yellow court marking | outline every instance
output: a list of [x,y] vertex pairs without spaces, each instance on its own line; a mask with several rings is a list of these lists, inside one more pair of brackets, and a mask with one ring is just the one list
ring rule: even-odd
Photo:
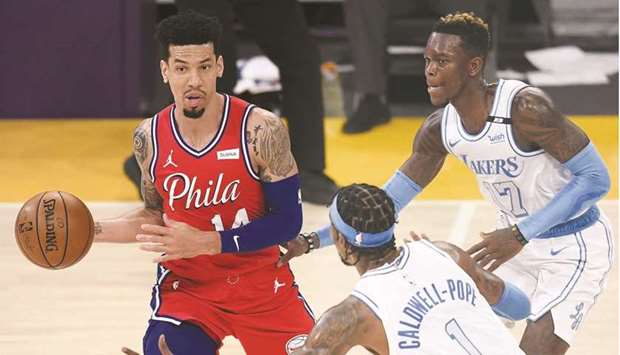
[[[137,191],[124,175],[122,169],[123,160],[130,154],[132,131],[140,120],[134,119],[117,120],[109,119],[73,120],[0,120],[0,197],[0,201],[23,201],[39,191],[56,189],[70,191],[85,200],[115,200],[120,201],[137,200]],[[412,140],[423,120],[419,118],[396,118],[388,124],[376,128],[368,133],[357,135],[345,135],[340,132],[343,119],[331,118],[325,120],[327,155],[327,172],[340,184],[363,182],[382,185],[407,158],[411,152]],[[437,178],[421,194],[421,199],[481,199],[474,177],[461,162],[450,156]],[[586,131],[604,158],[611,173],[613,184],[608,198],[617,199],[618,131],[618,116],[602,116],[584,117],[574,117],[575,122]]]

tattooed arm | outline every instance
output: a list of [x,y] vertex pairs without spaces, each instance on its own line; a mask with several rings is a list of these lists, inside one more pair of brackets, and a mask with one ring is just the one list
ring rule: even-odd
[[530,151],[542,148],[549,154],[562,163],[566,162],[580,151],[589,143],[589,139],[581,129],[561,114],[554,105],[551,99],[542,90],[532,87],[528,87],[519,92],[514,100],[514,104],[512,107],[513,127],[518,146],[523,150]]
[[266,110],[259,108],[254,108],[248,122],[246,134],[248,147],[250,151],[252,166],[259,176],[262,181],[269,182],[275,182],[297,174],[298,170],[291,151],[291,147],[288,130],[283,120]]
[[361,301],[353,296],[349,297],[339,304],[331,308],[324,313],[312,330],[302,349],[293,353],[297,355],[331,355],[346,354],[348,350],[357,345],[362,346],[376,354],[388,354],[388,344],[383,325],[380,319]]
[[441,121],[443,108],[430,114],[417,133],[414,139],[412,155],[403,163],[399,170],[405,174],[422,188],[426,186],[433,180],[440,170],[448,153],[442,143],[441,130]]
[[150,132],[151,119],[146,119],[140,123],[134,132],[133,139],[133,149],[134,153],[142,172],[142,176],[141,189],[144,200],[144,206],[129,212],[117,218],[101,220],[95,222],[95,242],[110,242],[123,243],[136,242],[136,234],[140,232],[140,226],[143,224],[150,224],[163,225],[162,216],[163,206],[161,197],[148,177],[148,164],[153,154],[151,145]]

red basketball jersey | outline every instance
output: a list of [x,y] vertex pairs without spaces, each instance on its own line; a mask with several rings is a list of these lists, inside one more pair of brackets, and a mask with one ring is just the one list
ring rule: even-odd
[[[176,122],[174,105],[169,106],[154,116],[152,123],[152,131],[154,155],[150,165],[150,177],[163,199],[164,212],[172,219],[183,222],[202,230],[220,230],[236,228],[263,216],[265,212],[264,199],[260,179],[252,169],[245,139],[247,121],[253,106],[238,98],[224,94],[224,107],[221,122],[217,132],[211,142],[199,150],[194,149],[184,142]],[[179,276],[184,278],[203,281],[238,275],[276,262],[279,255],[279,247],[273,246],[254,252],[200,256],[167,262],[163,265]]]

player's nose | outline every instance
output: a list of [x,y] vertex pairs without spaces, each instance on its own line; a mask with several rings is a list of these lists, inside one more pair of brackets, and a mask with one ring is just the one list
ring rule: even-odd
[[188,84],[193,87],[200,87],[202,84],[202,79],[198,72],[193,70],[190,76]]
[[425,66],[425,76],[435,76],[436,74],[436,66],[432,61]]

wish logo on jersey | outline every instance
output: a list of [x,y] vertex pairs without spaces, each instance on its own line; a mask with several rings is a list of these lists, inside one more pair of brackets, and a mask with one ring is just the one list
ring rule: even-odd
[[413,349],[421,347],[420,331],[425,316],[433,309],[447,302],[449,303],[457,301],[476,306],[476,288],[468,282],[460,280],[448,279],[443,282],[436,282],[417,289],[409,299],[402,311],[401,318],[399,322],[400,327],[397,334],[399,340],[398,345],[400,349]]
[[224,174],[220,173],[215,181],[209,179],[204,189],[197,186],[197,176],[190,178],[187,174],[180,172],[168,175],[163,182],[163,188],[168,194],[168,204],[172,211],[175,211],[174,204],[175,201],[185,199],[185,209],[207,207],[234,201],[239,197],[239,188],[240,180],[236,179],[224,184]]
[[502,174],[509,177],[514,178],[520,175],[523,170],[523,165],[519,165],[519,159],[515,156],[509,157],[505,159],[481,160],[469,160],[467,155],[462,154],[461,159],[468,167],[478,175],[495,175]]

